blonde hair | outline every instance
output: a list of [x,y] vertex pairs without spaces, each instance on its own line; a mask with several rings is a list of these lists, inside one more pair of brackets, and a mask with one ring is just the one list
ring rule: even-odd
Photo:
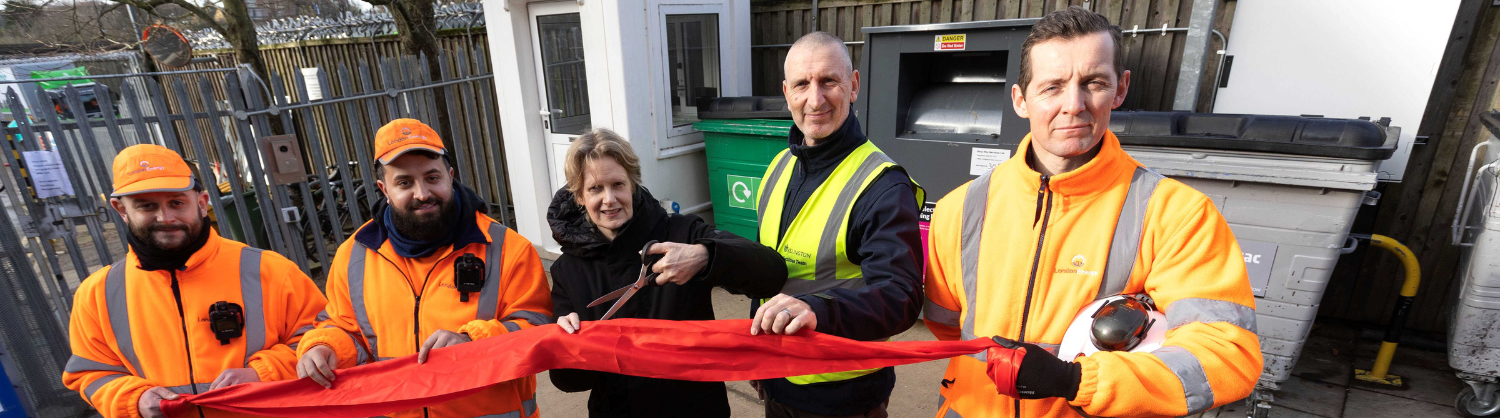
[[577,137],[568,148],[564,166],[566,187],[577,199],[581,199],[584,181],[584,173],[589,160],[608,158],[612,159],[625,169],[631,183],[632,190],[641,183],[641,174],[639,160],[628,141],[613,131],[605,128],[594,128]]

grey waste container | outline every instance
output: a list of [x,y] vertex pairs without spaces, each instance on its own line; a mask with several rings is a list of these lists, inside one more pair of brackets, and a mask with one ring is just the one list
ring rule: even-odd
[[1469,385],[1456,397],[1455,406],[1464,416],[1500,416],[1500,397],[1496,396],[1500,374],[1500,326],[1500,199],[1494,199],[1500,187],[1500,137],[1500,111],[1492,110],[1480,116],[1490,135],[1488,140],[1477,145],[1472,151],[1458,210],[1453,227],[1453,243],[1464,247],[1457,301],[1450,311],[1449,362],[1459,378]]
[[1275,390],[1289,378],[1316,315],[1321,298],[1342,249],[1349,245],[1348,234],[1356,212],[1377,183],[1376,165],[1393,154],[1397,129],[1363,120],[1256,115],[1200,114],[1180,112],[1113,112],[1110,127],[1130,155],[1147,166],[1207,194],[1227,220],[1242,249],[1256,301],[1257,327],[1265,365],[1257,388]]

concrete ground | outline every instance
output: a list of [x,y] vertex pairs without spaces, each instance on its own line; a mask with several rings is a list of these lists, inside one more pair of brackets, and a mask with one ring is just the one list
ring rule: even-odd
[[[1405,389],[1372,387],[1350,382],[1353,367],[1366,368],[1371,366],[1379,341],[1359,340],[1359,331],[1353,328],[1320,324],[1316,326],[1289,381],[1282,383],[1280,391],[1275,392],[1271,417],[1377,418],[1458,417],[1452,405],[1463,385],[1448,367],[1445,353],[1406,347],[1399,348],[1390,372],[1406,379],[1409,387]],[[889,404],[889,416],[900,418],[922,418],[934,416],[938,407],[938,388],[948,361],[933,361],[897,367],[898,380]],[[587,393],[563,393],[551,385],[549,378],[544,374],[538,376],[538,403],[545,417],[587,417]],[[729,382],[728,386],[731,408],[735,417],[763,417],[763,405],[756,397],[755,391],[745,382]],[[748,318],[748,300],[716,288],[713,293],[716,316],[720,319]],[[1203,418],[1245,417],[1249,412],[1246,402],[1238,401],[1204,413]],[[920,321],[916,326],[896,337],[898,341],[935,339]]]

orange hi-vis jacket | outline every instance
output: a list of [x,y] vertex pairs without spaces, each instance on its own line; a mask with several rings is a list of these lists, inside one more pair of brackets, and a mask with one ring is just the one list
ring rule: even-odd
[[[210,232],[205,245],[188,259],[182,271],[147,271],[140,268],[137,254],[130,250],[123,260],[98,271],[83,281],[75,294],[69,329],[72,354],[62,376],[63,384],[78,392],[106,418],[139,417],[138,400],[147,389],[160,386],[181,394],[202,393],[226,369],[252,367],[261,381],[295,379],[296,348],[306,332],[312,330],[327,302],[314,283],[296,265],[277,253],[252,248]],[[209,308],[220,300],[241,305],[244,321],[242,335],[222,345],[209,326]],[[202,410],[206,417],[244,416],[222,411]]]
[[[373,250],[357,241],[358,232],[338,248],[326,285],[331,302],[317,329],[308,333],[298,353],[299,358],[310,347],[324,343],[335,350],[341,368],[416,354],[424,341],[437,330],[464,333],[476,340],[552,322],[550,289],[539,257],[529,240],[481,213],[475,218],[488,243],[474,243],[456,249],[449,246],[418,260],[398,256],[388,240]],[[538,416],[535,399],[536,379],[532,376],[495,385],[469,396],[424,409],[428,418],[504,417],[524,418]],[[473,254],[485,262],[483,291],[469,294],[467,302],[462,301],[455,282],[454,261],[465,254]],[[423,408],[391,414],[395,417],[425,417]],[[360,229],[380,227],[368,222]]]
[[1101,352],[1076,359],[1083,371],[1078,393],[1071,402],[1061,398],[1019,401],[999,394],[987,371],[983,353],[952,358],[945,373],[938,417],[1077,416],[1074,407],[1091,416],[1184,416],[1242,399],[1250,394],[1263,367],[1255,326],[1254,302],[1242,255],[1229,227],[1210,199],[1192,188],[1151,171],[1122,151],[1116,136],[1107,132],[1096,158],[1072,172],[1044,177],[1027,165],[1031,136],[1022,141],[1017,156],[995,167],[992,171],[948,194],[937,203],[931,224],[926,277],[925,323],[940,340],[997,336],[1030,342],[1054,352],[1079,310],[1098,298],[1119,294],[1148,294],[1165,313],[1169,328],[1163,347],[1149,353]]

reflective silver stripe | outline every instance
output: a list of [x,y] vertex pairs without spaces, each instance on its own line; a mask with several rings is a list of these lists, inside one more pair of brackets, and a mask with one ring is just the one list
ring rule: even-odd
[[757,212],[757,225],[763,225],[765,221],[766,209],[778,183],[781,175],[790,160],[796,158],[791,156],[789,151],[784,151],[777,157],[775,168],[769,172],[769,175],[762,184],[762,188],[766,192],[761,194],[758,199]]
[[127,270],[124,259],[110,266],[110,270],[106,275],[106,308],[117,348],[123,358],[135,371],[135,375],[144,378],[148,378],[140,363],[134,347],[130,326],[128,303],[126,288],[126,276]]
[[300,344],[298,343],[291,343],[286,345],[294,352],[296,351]]
[[190,394],[195,393],[193,389],[196,387],[197,389],[196,393],[200,393],[208,391],[211,386],[211,383],[199,383],[195,385],[184,385],[168,387],[164,388],[176,394]]
[[937,405],[941,407],[943,405],[946,403],[946,397],[940,394],[938,400]]
[[887,163],[895,164],[887,155],[877,151],[867,155],[849,180],[841,189],[823,229],[818,246],[818,251],[814,267],[814,277],[818,280],[838,280],[838,240],[840,231],[847,222],[846,216],[861,193],[865,180]]
[[960,312],[947,309],[934,303],[929,300],[924,303],[924,308],[923,315],[926,320],[952,327],[960,327]]
[[357,321],[362,333],[369,345],[370,357],[384,360],[378,356],[378,349],[377,338],[370,321],[366,304],[364,275],[367,247],[356,241],[352,247],[348,267],[347,280],[351,302]]
[[64,372],[67,373],[79,373],[89,371],[105,371],[123,373],[129,374],[129,370],[123,366],[106,364],[75,355],[74,355],[66,362]]
[[812,280],[791,278],[787,280],[781,292],[790,295],[801,295],[821,293],[836,288],[858,289],[863,287],[866,283],[866,279],[861,277],[849,279],[818,279]]
[[508,332],[516,332],[521,329],[519,325],[514,322],[510,321],[506,321],[501,323],[506,328]]
[[492,222],[487,229],[492,240],[487,247],[485,264],[486,268],[486,273],[485,281],[478,298],[476,318],[480,320],[492,320],[496,318],[499,301],[500,283],[504,277],[502,267],[504,258],[503,251],[504,241],[508,231],[506,227],[497,222]]
[[119,378],[127,376],[125,374],[109,374],[95,380],[85,387],[82,393],[91,405],[93,403],[92,396],[105,385]]
[[1253,333],[1257,332],[1256,317],[1254,309],[1237,303],[1226,301],[1203,298],[1186,298],[1174,302],[1166,308],[1166,318],[1171,330],[1192,323],[1203,323],[1207,324],[1221,322],[1232,324]]
[[1187,415],[1199,413],[1213,406],[1214,402],[1214,395],[1203,368],[1197,357],[1182,347],[1174,346],[1164,346],[1151,353],[1163,361],[1166,365],[1181,381],[1186,400]]
[[1157,186],[1165,177],[1147,168],[1137,167],[1133,174],[1112,238],[1106,264],[1095,300],[1121,294],[1126,289],[1133,271],[1140,246],[1143,227],[1149,202]]
[[308,332],[315,329],[315,325],[307,325],[296,330],[292,335],[292,337],[302,336]]
[[952,408],[949,408],[947,412],[944,414],[944,418],[963,418],[962,415],[961,415]]
[[242,249],[239,268],[243,315],[245,326],[243,335],[245,347],[244,362],[247,366],[252,355],[265,348],[266,336],[266,323],[264,315],[263,291],[261,281],[261,254],[262,250],[246,246]]
[[[980,256],[980,245],[987,208],[988,193],[993,169],[982,175],[968,185],[965,195],[961,218],[962,226],[960,241],[962,278],[966,304],[963,308],[964,313],[961,331],[962,340],[976,339],[974,327],[977,295],[978,267]],[[980,352],[978,358],[982,358],[984,352]]]
[[325,321],[327,321],[331,319],[331,317],[325,309],[324,311],[322,311],[316,316],[316,320],[320,322]]
[[521,418],[521,411],[512,411],[507,413],[497,414],[493,414],[481,415],[473,418]]
[[548,316],[538,312],[523,310],[519,310],[508,315],[503,319],[507,321],[517,319],[522,319],[534,326],[538,326],[553,323],[553,320]]
[[534,398],[528,399],[522,401],[524,416],[528,417],[532,416],[535,412],[537,408],[536,402]]

